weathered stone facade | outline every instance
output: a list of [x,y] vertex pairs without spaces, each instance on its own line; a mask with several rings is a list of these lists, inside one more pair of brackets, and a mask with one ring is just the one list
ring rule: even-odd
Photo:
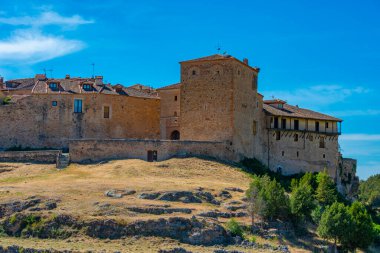
[[[69,139],[88,138],[140,138],[159,139],[160,135],[159,125],[160,99],[154,99],[102,94],[34,94],[36,95],[26,96],[14,103],[7,105],[0,106],[1,121],[8,124],[0,124],[0,148],[4,149],[21,146],[23,148],[47,148],[68,149]],[[74,113],[74,99],[82,100],[83,113]],[[104,106],[109,107],[109,117],[104,119]],[[52,103],[56,103],[55,107]]]
[[[347,160],[342,159],[338,149],[338,137],[340,133],[340,119],[287,104],[280,100],[263,100],[263,96],[258,92],[258,81],[259,69],[249,65],[247,58],[242,61],[228,55],[212,55],[212,56],[181,62],[181,82],[155,90],[139,84],[126,88],[120,85],[103,84],[102,77],[87,79],[80,78],[48,79],[43,75],[37,75],[34,79],[35,85],[31,87],[29,78],[8,82],[8,87],[2,91],[22,93],[23,86],[27,91],[14,103],[0,107],[0,117],[10,123],[0,125],[0,149],[18,146],[37,148],[49,147],[50,148],[67,149],[70,142],[70,152],[74,161],[95,160],[110,158],[132,158],[147,159],[147,151],[155,151],[156,159],[161,160],[182,152],[199,155],[210,155],[222,159],[238,161],[244,158],[256,158],[272,170],[287,174],[302,172],[317,172],[326,169],[332,178],[343,177],[346,173],[338,173],[339,166],[349,167]],[[80,99],[84,109],[79,113],[75,112],[74,101]],[[139,139],[129,141],[123,139]]]

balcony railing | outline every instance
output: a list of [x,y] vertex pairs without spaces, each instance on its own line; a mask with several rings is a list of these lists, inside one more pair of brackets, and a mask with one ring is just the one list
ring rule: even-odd
[[299,129],[298,130],[294,129],[287,128],[283,128],[277,127],[279,128],[271,127],[267,127],[268,130],[281,131],[296,131],[300,132],[315,133],[329,135],[341,135],[341,131],[327,131],[327,129],[326,129],[323,131],[319,131],[304,129],[303,130]]

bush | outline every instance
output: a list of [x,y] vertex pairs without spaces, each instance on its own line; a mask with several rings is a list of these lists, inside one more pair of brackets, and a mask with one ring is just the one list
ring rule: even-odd
[[250,159],[246,158],[239,163],[243,166],[242,167],[243,171],[256,176],[265,176],[263,175],[269,176],[272,180],[274,179],[281,184],[282,187],[288,192],[290,191],[291,187],[291,181],[294,179],[301,179],[304,174],[305,173],[300,173],[287,176],[281,174],[273,171],[256,159]]
[[[279,218],[284,218],[288,216],[289,210],[289,201],[285,193],[284,189],[275,179],[271,180],[270,177],[265,175],[261,177],[255,177],[248,190],[246,194],[249,200],[249,205],[253,207],[253,211],[256,206],[256,213],[264,218],[268,219]],[[253,215],[254,211],[250,214]]]
[[374,240],[376,244],[380,244],[380,224],[373,223],[374,235]]
[[6,105],[10,103],[12,98],[10,96],[6,96],[3,100],[3,105]]
[[321,205],[317,205],[311,212],[311,217],[313,222],[317,225],[318,225],[321,219],[322,215],[324,211],[324,209]]
[[337,192],[336,187],[333,181],[327,173],[328,172],[324,171],[318,173],[317,178],[318,186],[316,190],[316,198],[319,203],[323,206],[327,206],[333,204],[336,200],[337,202]]
[[241,225],[234,219],[230,219],[226,224],[226,229],[231,232],[232,235],[237,236],[243,237],[243,229]]
[[312,187],[308,184],[303,183],[298,186],[293,188],[290,199],[290,205],[292,214],[296,216],[297,219],[302,220],[305,218],[310,217],[311,213],[311,211],[315,208],[315,204],[314,202],[315,200],[313,196],[313,191]]

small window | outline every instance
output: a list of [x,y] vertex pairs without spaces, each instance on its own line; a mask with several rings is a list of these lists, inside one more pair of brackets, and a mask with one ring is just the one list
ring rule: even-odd
[[323,154],[323,158],[325,158],[325,154]]
[[175,118],[177,116],[177,112],[175,110],[174,114]]
[[256,135],[257,131],[257,121],[253,121],[252,129],[253,133],[253,135]]
[[297,142],[298,142],[298,134],[295,134],[294,137],[294,141]]
[[299,120],[294,120],[294,130],[299,130]]
[[284,156],[284,151],[282,151],[282,156]]
[[252,82],[252,89],[255,90],[257,89],[257,78],[258,77],[254,76]]
[[280,131],[276,131],[276,140],[280,140],[281,136],[281,135]]
[[283,104],[279,104],[276,106],[280,109],[283,109]]
[[52,106],[55,106],[53,107],[57,106],[57,101],[52,101]]
[[89,84],[84,84],[83,87],[84,90],[89,91],[91,90],[91,85]]
[[329,127],[329,123],[327,121],[325,124],[325,128],[328,129]]
[[194,69],[192,72],[192,75],[196,75],[196,71]]
[[325,138],[324,137],[320,137],[319,147],[321,148],[325,148]]
[[318,132],[319,132],[319,122],[317,122],[319,121],[315,122],[315,131]]
[[296,155],[297,153],[297,157],[299,157],[299,151],[297,151]]
[[110,107],[108,106],[104,106],[104,116],[103,114],[104,118],[110,118]]
[[174,101],[177,101],[178,99],[178,97],[176,95],[174,98]]
[[82,100],[80,99],[75,99],[74,102],[74,113],[82,113]]
[[286,129],[286,119],[282,119],[282,129]]
[[278,127],[279,123],[278,125],[279,119],[280,118],[276,117],[274,119],[274,128],[278,128]]
[[57,90],[58,86],[57,83],[49,83],[49,88],[52,90]]

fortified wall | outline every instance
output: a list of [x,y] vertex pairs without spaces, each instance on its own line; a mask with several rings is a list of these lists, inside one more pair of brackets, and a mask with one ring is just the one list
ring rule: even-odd
[[[102,94],[36,94],[22,97],[14,103],[0,106],[0,114],[4,123],[0,125],[0,149],[6,149],[20,146],[24,148],[28,147],[36,149],[41,148],[68,149],[69,145],[69,139],[88,138],[140,138],[159,139],[160,135],[159,123],[160,119],[160,99],[154,99]],[[74,99],[82,99],[82,113],[74,113]],[[108,117],[105,117],[104,107],[108,107]]]
[[112,159],[139,159],[151,161],[159,161],[166,160],[173,157],[200,156],[205,156],[217,158],[223,160],[234,160],[233,154],[231,153],[226,144],[222,142],[200,141],[179,141],[157,140],[120,139],[79,139],[79,140],[70,140],[70,159],[74,162],[95,162]]

